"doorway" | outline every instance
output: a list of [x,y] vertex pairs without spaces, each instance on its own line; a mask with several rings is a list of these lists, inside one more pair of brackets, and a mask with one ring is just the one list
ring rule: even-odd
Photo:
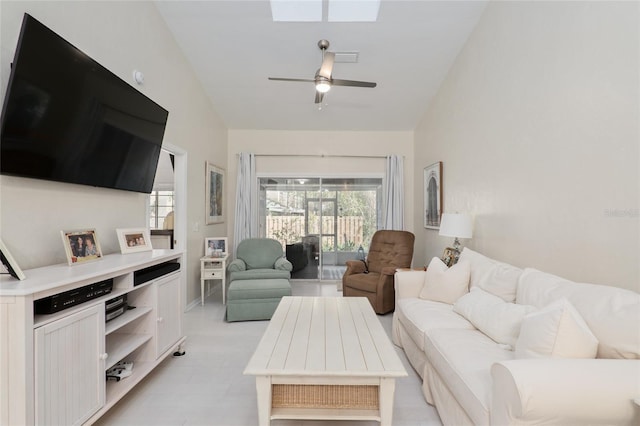
[[356,259],[360,256],[359,252],[367,252],[372,235],[379,228],[381,215],[382,178],[290,178],[271,177],[259,179],[260,206],[259,210],[260,236],[273,238],[281,242],[288,260],[293,264],[292,279],[321,280],[339,281],[346,270],[346,260]]

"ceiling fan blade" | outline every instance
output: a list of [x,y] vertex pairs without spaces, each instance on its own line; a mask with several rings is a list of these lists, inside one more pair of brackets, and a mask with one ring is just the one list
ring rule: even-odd
[[323,57],[323,61],[320,69],[318,75],[322,76],[330,80],[335,57],[335,52],[325,52]]
[[322,103],[323,98],[324,94],[325,93],[317,92],[316,90],[315,99],[315,103],[318,104]]
[[305,79],[285,78],[278,78],[268,77],[269,80],[278,81],[283,81],[302,82],[315,82],[315,80],[309,79]]
[[355,81],[351,80],[350,80],[332,79],[332,84],[336,86],[352,86],[357,87],[374,88],[378,85],[374,82]]

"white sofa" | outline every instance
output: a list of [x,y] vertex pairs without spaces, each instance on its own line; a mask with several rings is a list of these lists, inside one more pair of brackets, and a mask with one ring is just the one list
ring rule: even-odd
[[[607,286],[576,283],[530,268],[524,270],[490,259],[465,247],[456,266],[446,271],[439,271],[434,258],[427,271],[397,271],[395,279],[396,307],[393,319],[392,338],[395,344],[403,348],[412,365],[423,380],[423,393],[428,403],[435,406],[444,425],[539,425],[544,424],[573,425],[593,424],[604,425],[640,425],[640,293]],[[452,274],[457,274],[458,281],[467,279],[466,288],[455,294],[458,284],[435,282],[451,280]]]

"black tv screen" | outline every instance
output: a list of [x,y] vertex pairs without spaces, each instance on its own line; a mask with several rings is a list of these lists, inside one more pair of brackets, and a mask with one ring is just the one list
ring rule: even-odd
[[0,145],[0,173],[10,175],[149,193],[152,189],[168,114],[166,110],[49,29],[30,15],[25,13],[2,110]]

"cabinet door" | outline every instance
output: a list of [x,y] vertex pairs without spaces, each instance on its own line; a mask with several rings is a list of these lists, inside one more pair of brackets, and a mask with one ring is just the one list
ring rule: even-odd
[[36,424],[49,425],[72,425],[81,424],[105,404],[105,347],[104,332],[105,328],[104,305],[102,304],[81,311],[35,329],[35,356]]
[[156,283],[157,295],[156,302],[157,322],[156,357],[158,357],[167,350],[181,337],[182,330],[181,323],[182,313],[180,291],[180,275],[177,274],[161,280]]

